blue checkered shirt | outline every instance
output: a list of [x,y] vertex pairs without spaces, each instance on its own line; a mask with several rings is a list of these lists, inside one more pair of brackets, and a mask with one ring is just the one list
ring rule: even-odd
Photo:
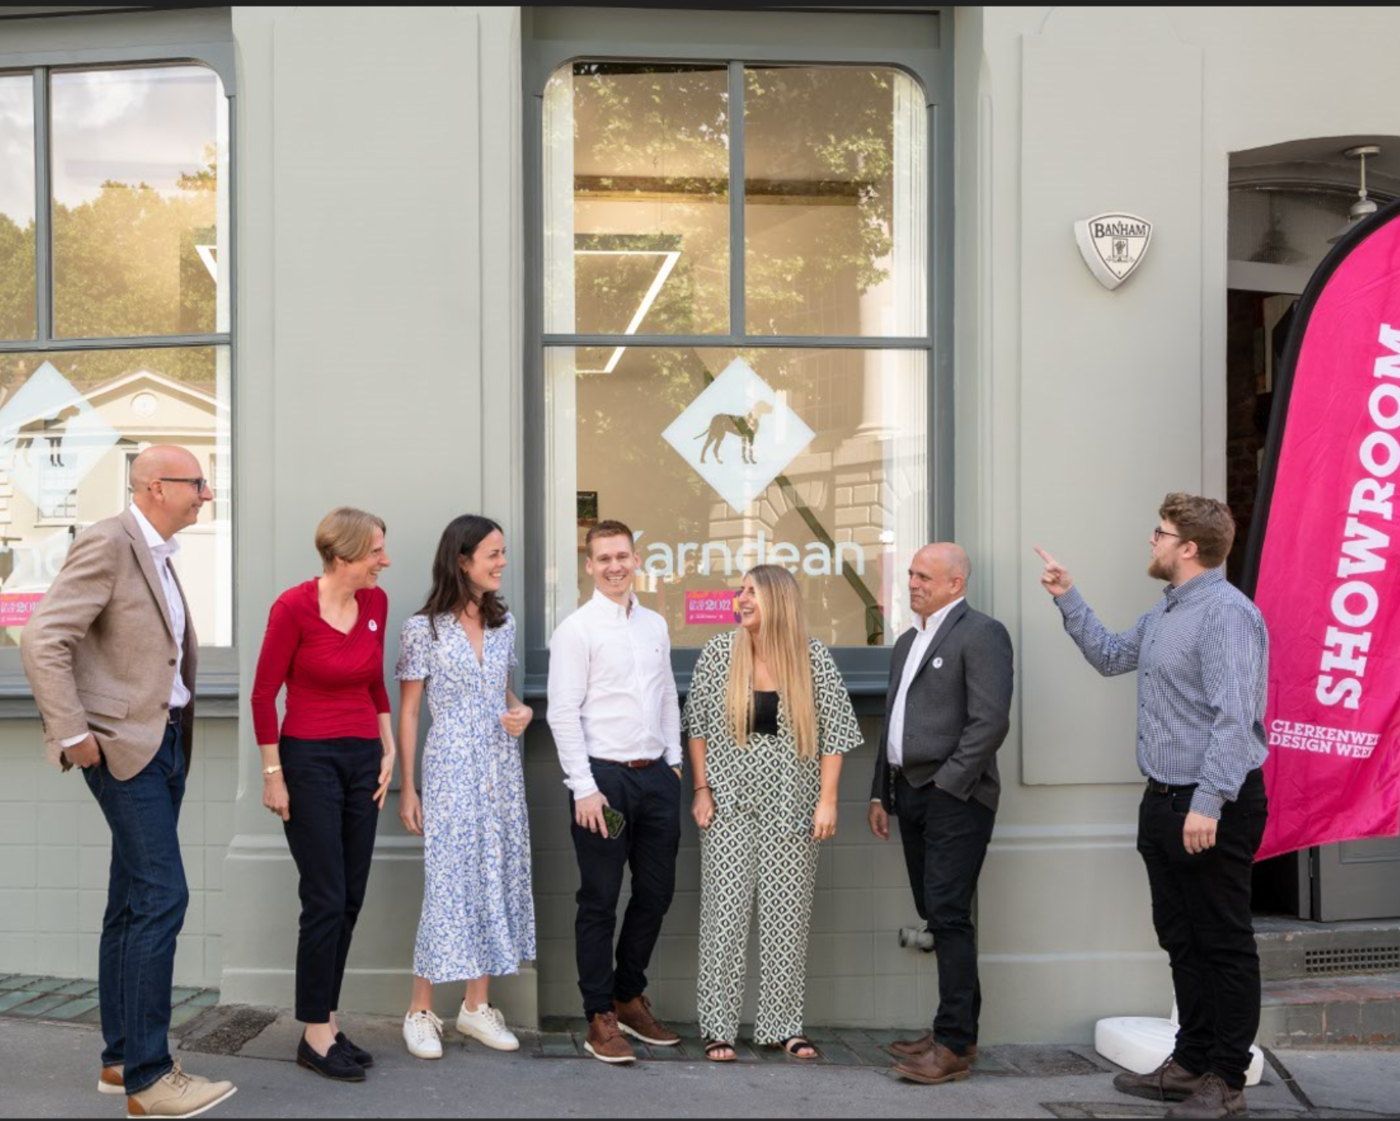
[[1067,631],[1096,670],[1106,677],[1139,670],[1137,764],[1148,778],[1170,785],[1199,784],[1192,798],[1192,810],[1218,820],[1224,801],[1234,801],[1247,774],[1262,765],[1267,754],[1264,721],[1267,687],[1268,635],[1262,616],[1250,599],[1226,581],[1217,567],[1177,587],[1167,587],[1163,600],[1130,630],[1119,634],[1108,632],[1075,587],[1056,599]]

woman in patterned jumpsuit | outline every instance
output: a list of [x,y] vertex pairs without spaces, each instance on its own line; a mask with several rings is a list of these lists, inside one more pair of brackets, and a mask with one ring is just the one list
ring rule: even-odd
[[820,843],[835,835],[839,778],[843,754],[863,742],[849,697],[829,649],[809,635],[797,580],[783,567],[761,564],[747,573],[735,602],[739,627],[708,642],[696,666],[684,716],[695,783],[693,814],[701,832],[701,923],[698,1009],[709,1059],[732,1062],[742,1004],[750,915],[757,900],[760,954],[760,988],[753,1042],[783,1049],[793,1058],[814,1059],[818,1052],[802,1033],[807,947]]

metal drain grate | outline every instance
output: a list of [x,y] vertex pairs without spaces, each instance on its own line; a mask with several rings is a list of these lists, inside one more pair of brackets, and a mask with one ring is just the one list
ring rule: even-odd
[[1310,950],[1305,952],[1305,972],[1309,975],[1324,975],[1387,972],[1400,970],[1400,945]]

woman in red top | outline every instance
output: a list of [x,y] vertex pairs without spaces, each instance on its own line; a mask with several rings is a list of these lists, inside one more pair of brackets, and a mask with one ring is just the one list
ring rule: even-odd
[[[383,666],[388,597],[376,586],[380,572],[391,564],[384,548],[385,523],[375,516],[350,508],[338,508],[322,519],[314,538],[325,568],[322,577],[291,587],[273,604],[258,664],[252,698],[255,733],[262,754],[265,806],[280,817],[300,876],[301,913],[296,976],[296,1017],[306,1025],[298,1050],[298,1064],[339,1081],[363,1081],[373,1056],[352,1044],[339,1030],[335,1016],[352,933],[363,902],[374,848],[378,812],[384,806],[396,754]],[[285,715],[279,736],[276,699],[284,684],[287,690]]]

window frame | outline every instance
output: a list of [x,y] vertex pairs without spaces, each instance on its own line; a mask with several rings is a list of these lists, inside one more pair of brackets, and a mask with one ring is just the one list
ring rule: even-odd
[[[544,329],[544,252],[543,101],[546,84],[558,67],[579,61],[727,63],[731,106],[741,105],[745,65],[878,66],[902,71],[922,86],[927,103],[927,305],[925,335],[909,337],[862,337],[749,335],[745,333],[744,114],[730,113],[730,321],[727,335],[628,335],[628,347],[837,349],[921,351],[928,357],[929,528],[933,541],[953,536],[953,188],[951,20],[944,9],[881,15],[851,8],[809,13],[724,10],[723,31],[716,31],[713,16],[699,10],[524,9],[523,18],[526,229],[524,388],[525,563],[524,688],[527,697],[545,696],[548,668],[545,602],[547,471],[545,375],[547,349],[575,346],[615,346],[620,336],[548,334]],[[882,695],[887,691],[892,647],[842,647],[832,649],[851,694]],[[684,693],[700,651],[686,648],[672,651],[672,667]],[[910,46],[912,25],[930,32],[927,46]]]
[[[0,51],[0,74],[32,74],[34,93],[36,339],[0,341],[0,353],[60,354],[88,350],[175,349],[193,347],[226,347],[229,362],[230,468],[236,475],[236,440],[233,428],[238,384],[238,319],[237,92],[234,47],[227,10],[75,14],[71,18],[0,17],[5,45]],[[115,337],[55,338],[53,334],[53,255],[50,170],[53,151],[49,105],[49,76],[53,71],[130,69],[181,65],[205,67],[220,78],[228,109],[228,329],[205,334]],[[196,695],[205,699],[237,697],[239,684],[237,632],[228,646],[200,645]],[[21,667],[19,649],[0,649],[0,718],[31,718],[35,713],[30,686]],[[231,554],[236,567],[238,526],[235,511],[230,511]],[[237,573],[232,574],[233,618],[237,618]]]

